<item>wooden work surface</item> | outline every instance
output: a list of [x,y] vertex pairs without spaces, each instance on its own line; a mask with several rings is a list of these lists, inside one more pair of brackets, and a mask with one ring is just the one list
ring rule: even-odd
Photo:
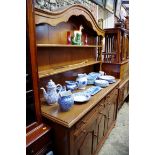
[[[79,120],[89,111],[104,97],[116,86],[119,84],[120,80],[116,80],[116,82],[112,84],[111,83],[108,87],[104,88],[99,92],[93,96],[91,98],[88,102],[81,104],[74,104],[72,108],[68,111],[66,112],[62,112],[60,109],[58,104],[49,105],[45,104],[42,104],[41,108],[42,114],[45,117],[57,123],[69,128],[72,126]],[[91,86],[87,86],[87,88],[89,87]]]

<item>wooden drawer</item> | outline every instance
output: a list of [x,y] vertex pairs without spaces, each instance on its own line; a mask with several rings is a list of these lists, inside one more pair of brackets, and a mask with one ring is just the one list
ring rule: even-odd
[[[75,126],[76,130],[77,130],[86,124],[87,124],[88,120],[93,116],[98,109],[99,105],[98,103],[94,108],[90,111],[79,121],[75,124]],[[76,131],[75,130],[75,132],[76,132]]]
[[117,87],[111,91],[106,97],[106,103],[109,102],[107,103],[112,102],[110,101],[114,98],[112,97],[118,95],[118,87]]
[[119,110],[124,101],[127,96],[128,96],[129,92],[129,81],[127,82],[120,88],[119,89],[118,105],[118,108]]

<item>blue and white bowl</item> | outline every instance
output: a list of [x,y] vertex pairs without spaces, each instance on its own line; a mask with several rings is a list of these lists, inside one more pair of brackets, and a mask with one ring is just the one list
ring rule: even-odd
[[96,86],[105,87],[109,86],[109,82],[105,80],[95,80],[95,84]]

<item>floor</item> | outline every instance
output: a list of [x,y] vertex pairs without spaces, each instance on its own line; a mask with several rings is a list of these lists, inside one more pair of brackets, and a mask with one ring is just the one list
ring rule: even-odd
[[127,102],[125,102],[118,113],[116,124],[112,131],[111,132],[108,138],[99,152],[98,155],[129,155],[129,106]]

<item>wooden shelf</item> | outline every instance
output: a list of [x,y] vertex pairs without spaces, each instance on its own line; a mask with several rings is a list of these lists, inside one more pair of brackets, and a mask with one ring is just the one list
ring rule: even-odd
[[41,71],[39,73],[39,78],[41,78],[48,77],[48,76],[64,72],[76,69],[83,67],[90,66],[91,65],[100,63],[100,61],[85,61],[78,63],[64,66],[60,66],[56,68],[51,68],[47,70]]
[[102,47],[102,45],[74,45],[60,44],[37,44],[37,47],[83,47],[81,48],[86,47],[84,48],[93,47]]

